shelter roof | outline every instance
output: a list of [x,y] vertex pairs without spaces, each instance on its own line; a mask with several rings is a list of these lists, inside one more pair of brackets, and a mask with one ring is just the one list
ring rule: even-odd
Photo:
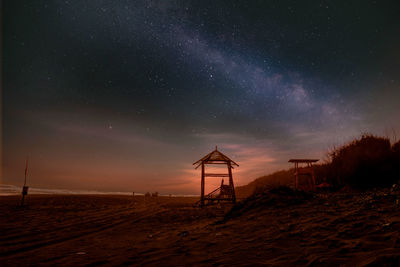
[[197,168],[203,163],[207,164],[217,163],[215,164],[222,163],[231,163],[231,165],[234,165],[239,166],[238,164],[222,153],[223,152],[218,151],[217,146],[214,151],[211,152],[199,160],[193,163],[193,165],[199,164],[195,167]]
[[310,163],[319,161],[319,159],[291,159],[287,162],[296,163]]

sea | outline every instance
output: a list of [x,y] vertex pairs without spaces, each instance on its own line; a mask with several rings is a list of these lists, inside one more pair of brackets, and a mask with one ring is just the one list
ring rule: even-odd
[[[122,192],[116,191],[108,192],[89,190],[79,190],[57,189],[49,189],[41,188],[29,187],[28,194],[59,194],[82,195],[127,195],[131,196],[133,192]],[[22,191],[22,187],[13,185],[4,184],[0,184],[0,196],[20,195]],[[198,195],[186,195],[164,194],[160,194],[160,196],[183,197],[194,197]],[[145,195],[143,193],[139,193],[135,192],[135,196]]]
[[[97,194],[114,195],[132,195],[132,192],[104,192],[100,191],[84,190],[78,190],[56,189],[49,189],[41,188],[29,187],[29,189],[28,193],[31,194],[86,194],[84,195],[90,194],[99,195]],[[22,187],[20,186],[10,185],[4,184],[0,184],[0,196],[15,195],[20,195],[22,191]],[[143,194],[135,192],[135,195],[143,195]]]

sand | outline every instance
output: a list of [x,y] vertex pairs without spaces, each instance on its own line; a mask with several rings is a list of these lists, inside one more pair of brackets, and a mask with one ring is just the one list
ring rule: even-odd
[[232,212],[228,212],[230,206],[212,207],[201,209],[191,207],[197,199],[168,197],[151,198],[122,196],[40,195],[28,195],[25,208],[18,207],[20,198],[15,196],[0,197],[1,225],[0,246],[0,266],[52,265],[77,266],[83,265],[184,266],[228,266],[287,265],[336,266],[340,265],[357,266],[400,266],[400,210],[390,192],[359,193],[322,194],[303,200],[280,201],[279,197],[266,201],[255,201]]

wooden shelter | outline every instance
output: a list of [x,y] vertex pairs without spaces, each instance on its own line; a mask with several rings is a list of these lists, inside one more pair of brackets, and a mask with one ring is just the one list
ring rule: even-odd
[[[207,204],[211,204],[216,201],[218,202],[223,201],[234,203],[236,202],[236,198],[233,180],[232,173],[233,165],[238,167],[239,165],[222,153],[216,147],[215,150],[205,156],[199,160],[193,163],[193,165],[197,165],[195,169],[199,168],[201,165],[201,191],[200,206],[204,206],[207,200]],[[223,178],[225,177],[229,178],[229,184],[227,185],[224,184],[224,179],[222,179],[220,187],[209,193],[205,195],[205,177],[219,177]],[[227,173],[205,173],[205,165],[209,164],[226,164],[227,168]]]
[[[291,159],[288,161],[295,164],[295,169],[294,173],[295,179],[295,188],[298,189],[315,190],[316,186],[315,176],[314,174],[313,165],[311,165],[319,160],[317,159]],[[301,177],[305,177],[306,179],[306,185],[303,184],[299,184],[299,178]],[[299,164],[306,164],[306,166],[299,167]]]

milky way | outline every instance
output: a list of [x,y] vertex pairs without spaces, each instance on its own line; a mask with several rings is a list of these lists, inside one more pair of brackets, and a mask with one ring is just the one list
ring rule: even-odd
[[140,191],[157,190],[169,193],[198,193],[197,173],[192,170],[191,164],[217,145],[242,166],[235,171],[239,184],[244,184],[259,176],[288,166],[288,157],[310,157],[325,158],[328,150],[366,132],[393,137],[399,131],[400,99],[399,77],[400,71],[400,33],[399,6],[395,1],[383,3],[372,1],[339,3],[332,1],[313,2],[308,4],[297,1],[197,1],[10,1],[4,4],[3,43],[3,182],[18,185],[25,155],[32,157],[32,183],[41,187]]

